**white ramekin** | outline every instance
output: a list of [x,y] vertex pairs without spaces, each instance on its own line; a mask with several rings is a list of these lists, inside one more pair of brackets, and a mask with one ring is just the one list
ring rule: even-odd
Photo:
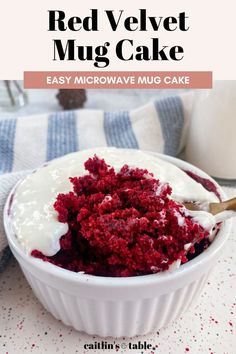
[[[65,324],[73,327],[77,330],[93,335],[120,337],[124,336],[131,337],[135,335],[142,335],[165,326],[171,321],[175,319],[189,307],[197,298],[207,280],[210,271],[216,262],[229,235],[231,227],[231,220],[225,221],[212,244],[201,254],[175,271],[143,276],[121,278],[103,277],[71,272],[25,254],[13,231],[9,214],[10,204],[16,186],[10,194],[6,203],[4,211],[4,225],[11,250],[19,263],[24,274],[36,296],[46,309]],[[201,170],[181,160],[163,155],[155,154],[157,156],[174,164],[183,169],[192,171],[203,177],[208,178],[216,184],[222,199],[226,197],[220,186]]]

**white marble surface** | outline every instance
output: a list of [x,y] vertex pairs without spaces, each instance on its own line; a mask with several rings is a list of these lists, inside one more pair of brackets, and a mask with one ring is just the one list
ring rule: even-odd
[[[184,353],[235,354],[236,342],[235,328],[236,322],[236,219],[232,232],[221,257],[213,270],[205,287],[197,303],[192,306],[185,314],[167,327],[158,331],[142,337],[136,337],[131,340],[126,338],[118,339],[105,339],[89,336],[71,329],[52,317],[42,306],[34,296],[21,271],[15,260],[11,261],[7,269],[0,277],[0,302],[1,306],[0,317],[0,353],[14,354],[19,353],[59,353],[100,354],[104,353],[149,354],[179,354]],[[151,344],[154,349],[148,350],[123,349],[115,350],[85,350],[84,345],[103,341],[113,344],[127,346],[135,344],[139,341]],[[230,197],[236,195],[236,188],[224,188]]]

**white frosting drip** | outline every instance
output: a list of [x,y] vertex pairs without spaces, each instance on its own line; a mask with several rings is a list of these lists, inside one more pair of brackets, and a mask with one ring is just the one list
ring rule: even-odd
[[173,272],[173,271],[178,269],[179,268],[181,264],[181,260],[177,260],[173,262],[169,267],[167,271],[168,272]]
[[[33,249],[37,249],[47,256],[51,256],[57,253],[60,248],[59,241],[60,237],[68,231],[68,224],[57,221],[57,214],[53,207],[55,201],[58,193],[66,193],[72,190],[72,186],[69,181],[69,177],[80,176],[87,173],[84,168],[84,162],[95,154],[99,157],[104,158],[106,162],[112,166],[118,171],[125,163],[132,167],[137,167],[145,169],[154,174],[154,176],[164,183],[168,182],[172,188],[172,198],[180,202],[187,201],[213,202],[217,201],[216,196],[203,188],[201,184],[197,183],[184,172],[175,166],[150,154],[134,150],[121,150],[113,148],[97,148],[76,153],[70,154],[55,160],[24,179],[17,189],[13,199],[11,211],[13,226],[16,234],[26,252],[30,253]],[[202,214],[198,212],[195,217],[196,222],[203,224],[207,228],[211,226],[215,223],[215,219],[208,213]],[[183,220],[179,217],[179,224],[183,224]]]
[[194,222],[200,224],[206,231],[211,232],[216,223],[216,217],[210,213],[209,213],[205,211],[188,211],[188,214],[192,217]]
[[179,212],[175,210],[174,213],[175,217],[176,216],[178,223],[179,226],[182,227],[185,225],[185,219]]

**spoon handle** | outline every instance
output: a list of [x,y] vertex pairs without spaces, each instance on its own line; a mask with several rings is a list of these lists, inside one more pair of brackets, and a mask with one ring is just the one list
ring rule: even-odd
[[228,210],[236,211],[236,198],[232,198],[232,199],[222,202],[218,203],[210,203],[209,206],[209,211],[214,215],[215,215],[221,212]]

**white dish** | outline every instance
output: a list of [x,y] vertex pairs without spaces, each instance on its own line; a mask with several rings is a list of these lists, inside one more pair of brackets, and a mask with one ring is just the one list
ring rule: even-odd
[[[119,337],[126,336],[142,335],[165,326],[171,321],[175,319],[189,307],[197,298],[207,280],[210,271],[216,262],[229,235],[231,227],[231,221],[227,220],[222,225],[220,230],[211,245],[204,252],[175,271],[143,276],[121,278],[103,277],[71,272],[30,256],[26,254],[13,232],[9,210],[11,201],[17,184],[8,197],[4,210],[4,224],[10,247],[21,267],[36,296],[46,309],[65,324],[72,326],[76,329],[94,335]],[[222,198],[226,198],[224,192],[214,180],[201,170],[179,159],[159,154],[152,153],[156,156],[174,164],[182,169],[192,171],[202,177],[207,178],[215,183]]]

